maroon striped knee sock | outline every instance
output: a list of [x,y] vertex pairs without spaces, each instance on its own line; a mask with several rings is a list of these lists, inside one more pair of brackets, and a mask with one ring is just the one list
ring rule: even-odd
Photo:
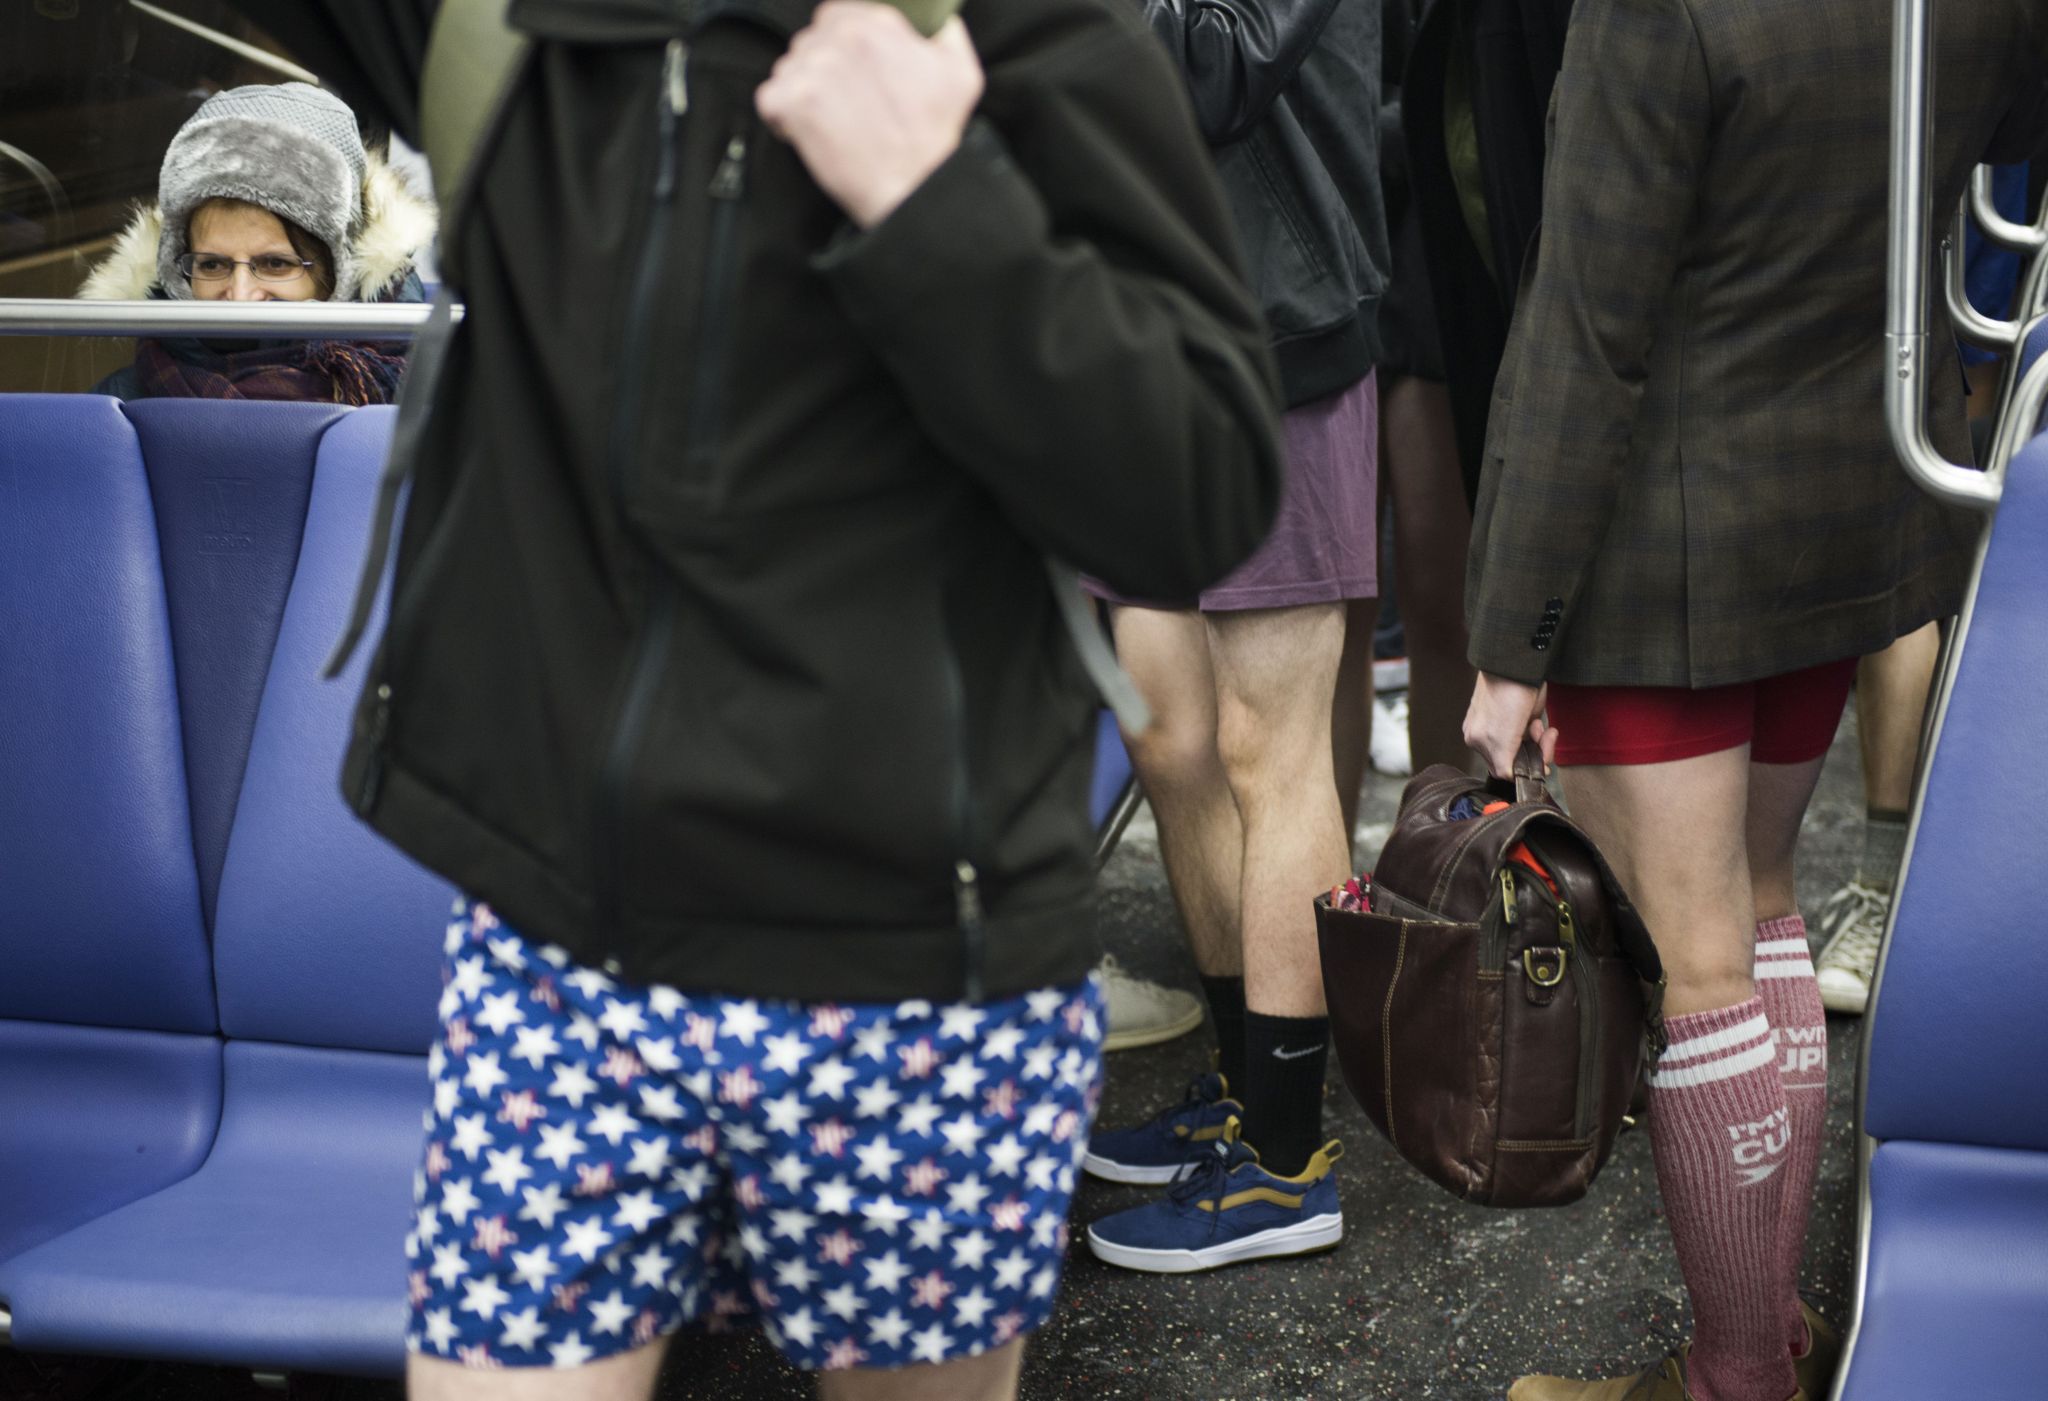
[[1778,1247],[1790,1136],[1785,1092],[1778,1076],[1769,1020],[1755,995],[1734,1007],[1665,1018],[1670,1042],[1652,1077],[1651,1134],[1654,1162],[1682,1275],[1692,1299],[1695,1327],[1687,1382],[1696,1401],[1788,1401],[1797,1387],[1785,1339]]
[[1784,1175],[1787,1180],[1779,1239],[1778,1278],[1783,1282],[1789,1348],[1797,1355],[1807,1344],[1797,1291],[1814,1181],[1825,1131],[1827,1104],[1827,1037],[1825,1012],[1817,987],[1803,919],[1797,914],[1758,923],[1756,936],[1755,987],[1771,1026],[1778,1053],[1777,1066],[1786,1095],[1792,1135]]

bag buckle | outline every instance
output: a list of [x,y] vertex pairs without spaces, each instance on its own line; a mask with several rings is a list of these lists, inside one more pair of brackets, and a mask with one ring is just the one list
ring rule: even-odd
[[1561,946],[1532,946],[1523,950],[1522,961],[1525,975],[1530,982],[1539,988],[1554,988],[1564,980],[1569,956],[1568,950]]

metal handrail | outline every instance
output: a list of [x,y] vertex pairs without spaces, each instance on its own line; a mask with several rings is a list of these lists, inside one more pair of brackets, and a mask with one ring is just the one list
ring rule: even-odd
[[[215,336],[275,339],[332,338],[410,340],[429,318],[430,306],[424,303],[264,302],[173,300],[88,300],[53,298],[0,299],[0,336]],[[464,309],[458,304],[452,314],[459,320]]]
[[1964,205],[1958,205],[1950,238],[1944,244],[1945,281],[1947,306],[1954,329],[1960,338],[1984,350],[2007,353],[2020,343],[2021,328],[2020,321],[1996,318],[1981,312],[1970,299],[1967,286],[1966,248],[1970,216]]
[[1968,198],[1971,211],[1984,235],[1990,240],[2011,250],[2023,253],[2037,252],[2048,246],[2048,226],[2024,224],[2008,219],[1996,208],[1993,185],[1993,170],[1988,166],[1979,165],[1974,171],[1970,181]]
[[1928,156],[1930,21],[1929,0],[1895,0],[1887,307],[1885,415],[1892,442],[1907,473],[1929,493],[1946,502],[1987,513],[1996,509],[2001,484],[1995,476],[1947,460],[1935,449],[1927,430],[1924,381],[1929,347],[1926,287],[1929,207]]
[[2039,432],[2043,410],[2048,407],[2048,355],[2043,355],[2029,368],[2003,406],[1988,455],[1987,470],[2002,483],[2004,472],[2017,452]]

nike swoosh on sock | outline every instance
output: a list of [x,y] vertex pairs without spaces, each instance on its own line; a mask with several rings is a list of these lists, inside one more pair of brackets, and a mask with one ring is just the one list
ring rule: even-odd
[[1299,1051],[1289,1051],[1279,1047],[1275,1047],[1272,1052],[1273,1057],[1278,1059],[1287,1060],[1303,1058],[1314,1054],[1323,1048],[1313,1046]]

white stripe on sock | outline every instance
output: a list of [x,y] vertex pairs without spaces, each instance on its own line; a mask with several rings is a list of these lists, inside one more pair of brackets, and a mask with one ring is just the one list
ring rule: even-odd
[[1746,1046],[1755,1041],[1769,1039],[1770,1027],[1766,1014],[1759,1014],[1733,1027],[1670,1043],[1660,1061],[1660,1065],[1695,1059],[1735,1047]]
[[1775,1061],[1776,1047],[1767,1040],[1762,1044],[1720,1059],[1665,1071],[1661,1067],[1652,1075],[1652,1084],[1655,1089],[1666,1090],[1708,1084],[1730,1079]]
[[1787,979],[1813,975],[1813,966],[1809,958],[1803,958],[1797,961],[1785,960],[1759,963],[1754,967],[1753,976],[1758,979]]
[[1801,937],[1759,942],[1755,946],[1755,953],[1759,957],[1795,954],[1801,956],[1809,956],[1809,946],[1806,940]]

